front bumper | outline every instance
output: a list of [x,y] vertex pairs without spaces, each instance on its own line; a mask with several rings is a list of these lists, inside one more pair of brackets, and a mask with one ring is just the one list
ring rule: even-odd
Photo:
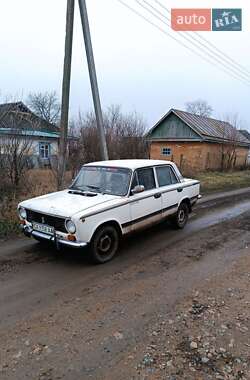
[[54,235],[53,236],[45,234],[44,233],[33,230],[31,226],[26,225],[22,226],[21,225],[24,234],[29,237],[32,237],[44,240],[44,241],[53,242],[59,250],[60,246],[65,246],[73,248],[82,248],[87,247],[88,243],[80,241],[71,241],[62,239],[60,236]]

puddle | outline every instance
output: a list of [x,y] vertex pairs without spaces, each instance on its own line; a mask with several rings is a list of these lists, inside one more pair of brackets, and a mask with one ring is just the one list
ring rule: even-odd
[[195,220],[191,219],[189,223],[186,227],[185,229],[189,231],[189,232],[193,230],[198,230],[197,231],[205,228],[234,218],[250,210],[250,201],[247,201],[236,204],[235,206],[231,206],[227,208],[209,212],[205,215]]

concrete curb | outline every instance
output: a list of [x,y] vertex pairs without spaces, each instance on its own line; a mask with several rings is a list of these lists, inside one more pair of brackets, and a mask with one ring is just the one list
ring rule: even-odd
[[229,198],[235,196],[237,196],[249,193],[250,195],[250,187],[246,187],[246,188],[239,189],[228,191],[210,194],[209,195],[205,195],[198,201],[197,205],[209,202],[215,200],[217,200],[225,198]]

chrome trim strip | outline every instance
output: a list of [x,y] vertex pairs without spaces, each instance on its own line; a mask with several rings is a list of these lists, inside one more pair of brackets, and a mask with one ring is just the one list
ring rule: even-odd
[[[103,212],[109,211],[117,208],[122,207],[128,204],[133,203],[149,198],[154,197],[154,195],[155,193],[133,199],[127,199],[127,201],[122,204],[117,205],[115,206],[111,206],[105,209],[103,209],[99,211],[94,211],[79,218],[82,220],[92,216],[94,216]],[[178,183],[178,185],[173,189],[167,189],[164,191],[160,191],[161,188],[159,187],[151,190],[155,190],[155,192],[161,192],[161,194],[164,194],[169,192],[178,191],[176,190],[182,188],[182,189],[200,184],[199,180],[194,183],[185,185],[181,184],[183,183]]]
[[53,235],[50,235],[44,234],[40,232],[32,230],[31,233],[31,235],[42,239],[54,242],[55,240]]
[[122,224],[122,228],[126,228],[127,227],[135,224],[145,220],[153,217],[157,215],[162,215],[167,212],[173,209],[178,208],[178,204],[174,204],[174,205],[167,207],[163,209],[157,210],[157,211],[138,218],[126,223]]
[[87,246],[88,244],[85,242],[74,242],[63,240],[58,240],[59,245],[60,244],[74,248],[83,248]]

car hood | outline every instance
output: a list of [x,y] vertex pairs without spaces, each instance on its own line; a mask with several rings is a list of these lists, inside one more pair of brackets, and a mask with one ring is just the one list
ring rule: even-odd
[[39,212],[59,216],[71,218],[75,214],[81,212],[90,212],[95,210],[95,208],[100,208],[102,204],[106,206],[110,204],[119,201],[122,197],[106,194],[98,194],[94,196],[87,196],[71,193],[70,194],[68,189],[63,191],[57,192],[30,199],[25,201],[21,202],[19,206]]

